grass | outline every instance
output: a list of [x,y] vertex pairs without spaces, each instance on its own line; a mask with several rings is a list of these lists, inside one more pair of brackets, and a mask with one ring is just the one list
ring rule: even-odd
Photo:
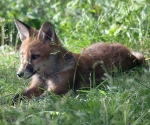
[[[25,101],[16,106],[11,106],[11,100],[14,95],[27,87],[30,80],[17,79],[16,72],[19,66],[19,53],[9,46],[5,45],[0,47],[0,120],[0,125],[5,125],[16,124],[23,125],[44,125],[48,124],[57,125],[109,125],[150,125],[150,79],[150,69],[143,67],[137,67],[129,71],[120,73],[116,73],[114,77],[112,77],[106,74],[106,79],[102,84],[109,83],[104,89],[94,88],[90,88],[90,90],[84,90],[78,91],[76,95],[71,91],[62,97],[51,94],[42,99],[36,100]],[[124,1],[115,0],[109,1],[109,0],[97,2],[87,1],[76,1],[67,2],[63,5],[67,8],[63,10],[59,4],[56,7],[61,14],[55,12],[52,16],[53,18],[51,21],[55,24],[56,31],[62,40],[65,47],[74,52],[81,52],[82,49],[97,41],[102,41],[110,43],[118,42],[128,46],[131,50],[143,52],[149,65],[150,63],[150,26],[149,22],[150,18],[150,5],[146,0]]]

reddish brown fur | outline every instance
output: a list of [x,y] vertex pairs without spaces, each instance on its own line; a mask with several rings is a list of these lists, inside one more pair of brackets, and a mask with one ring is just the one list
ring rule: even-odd
[[[22,95],[31,98],[34,96],[36,97],[42,95],[46,91],[50,91],[56,94],[65,94],[70,88],[75,90],[79,89],[83,87],[89,87],[92,85],[91,80],[93,77],[93,72],[95,75],[95,79],[97,84],[101,83],[103,76],[104,78],[105,68],[109,73],[113,73],[114,70],[123,70],[132,68],[145,62],[143,55],[139,53],[133,53],[128,50],[125,46],[117,43],[115,44],[106,44],[102,42],[96,43],[92,45],[86,49],[80,54],[71,53],[63,47],[51,24],[47,23],[43,24],[43,25],[39,31],[32,28],[17,20],[15,20],[16,25],[18,29],[22,43],[20,50],[21,56],[22,54],[21,61],[21,65],[18,71],[18,75],[21,77],[27,78],[32,76],[32,80],[29,88],[22,93]],[[13,99],[14,103],[17,99],[18,96]],[[34,59],[37,55],[38,59]],[[24,32],[25,29],[25,34]]]

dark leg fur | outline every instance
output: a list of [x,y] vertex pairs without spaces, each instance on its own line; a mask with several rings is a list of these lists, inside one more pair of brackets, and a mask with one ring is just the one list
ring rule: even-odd
[[44,93],[44,89],[42,88],[41,88],[34,86],[33,88],[29,88],[29,89],[20,94],[16,94],[13,98],[12,101],[12,105],[14,105],[20,102],[25,99],[25,98],[30,99],[33,97],[37,97],[43,94]]

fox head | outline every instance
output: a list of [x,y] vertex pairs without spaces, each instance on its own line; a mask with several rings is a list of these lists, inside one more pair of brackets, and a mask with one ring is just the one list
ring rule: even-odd
[[[52,25],[48,22],[44,23],[41,27],[40,30],[37,30],[20,21],[16,19],[14,19],[15,24],[18,30],[19,36],[22,43],[20,47],[20,53],[21,63],[19,68],[17,72],[18,77],[28,78],[35,74],[35,73],[40,72],[42,73],[43,69],[44,71],[45,69],[48,61],[50,66],[52,62],[53,64],[53,61],[49,61],[47,60],[52,60],[54,54],[52,56],[52,52],[53,53],[57,52],[59,49],[60,42],[56,34]],[[51,53],[51,57],[50,56]]]

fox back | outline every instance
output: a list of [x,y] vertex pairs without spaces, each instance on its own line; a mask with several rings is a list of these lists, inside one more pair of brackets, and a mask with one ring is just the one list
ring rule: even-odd
[[76,75],[77,75],[76,81],[81,82],[79,85],[79,89],[82,85],[82,83],[87,84],[91,86],[93,86],[91,82],[94,78],[94,80],[96,83],[96,85],[100,84],[104,79],[104,73],[112,74],[117,71],[117,72],[122,71],[133,68],[133,67],[145,64],[145,60],[144,56],[140,53],[136,52],[131,52],[128,48],[123,45],[118,43],[112,44],[108,44],[101,42],[99,42],[92,45],[83,51],[78,58],[78,62],[77,71]]
[[145,59],[143,55],[139,53],[133,52],[127,49],[124,45],[116,43],[114,44],[106,44],[102,42],[95,43],[86,49],[80,54],[72,53],[62,46],[61,42],[58,37],[51,23],[46,22],[41,26],[40,30],[37,30],[20,21],[15,18],[15,23],[19,33],[20,38],[22,42],[20,49],[21,63],[17,73],[18,77],[21,77],[26,79],[32,77],[32,79],[30,87],[22,93],[25,97],[32,98],[32,96],[39,96],[44,93],[44,90],[53,92],[56,94],[62,94],[66,93],[70,88],[75,90],[79,89],[83,87],[90,87],[92,84],[91,80],[95,76],[96,84],[98,84],[101,82],[105,72],[111,73],[116,70],[124,70],[129,69],[142,64],[145,63]]

